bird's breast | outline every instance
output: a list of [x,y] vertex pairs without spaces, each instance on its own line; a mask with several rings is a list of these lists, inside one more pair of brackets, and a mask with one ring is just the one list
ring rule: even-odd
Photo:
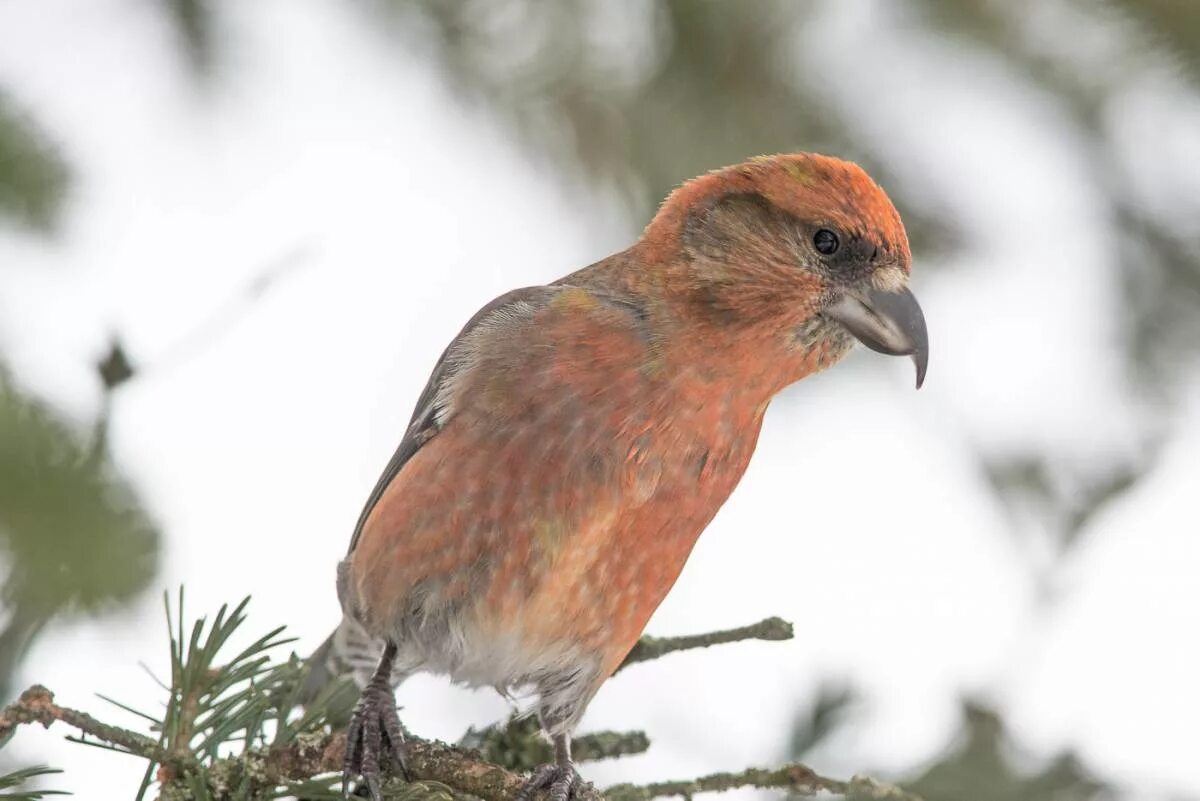
[[[408,644],[416,661],[472,684],[519,684],[578,663],[604,678],[619,664],[679,575],[697,539],[740,480],[754,448],[765,407],[733,383],[721,384],[703,373],[655,374],[640,363],[592,360],[593,370],[574,370],[555,360],[553,370],[535,372],[505,391],[462,402],[447,430],[430,439],[411,459],[381,497],[351,558],[349,582],[357,611],[370,632]],[[598,363],[616,365],[606,373],[593,368]]]
[[[554,448],[536,479],[544,490],[532,491],[513,507],[506,529],[513,533],[512,549],[503,556],[481,607],[481,620],[498,632],[511,628],[511,620],[522,620],[522,639],[534,649],[568,641],[599,657],[605,675],[618,665],[676,580],[698,538],[744,474],[756,442],[765,405],[742,403],[734,391],[715,391],[699,382],[679,385],[637,407],[653,411],[645,416],[627,416],[617,429],[604,424],[588,435],[585,422],[575,447]],[[611,418],[603,409],[593,409],[599,418]]]

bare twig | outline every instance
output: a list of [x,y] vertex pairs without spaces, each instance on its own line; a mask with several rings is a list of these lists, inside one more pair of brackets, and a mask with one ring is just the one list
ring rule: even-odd
[[706,647],[713,645],[749,640],[781,641],[791,639],[794,635],[792,624],[778,617],[770,617],[755,624],[738,628],[696,635],[673,637],[661,637],[643,636],[628,654],[622,664],[618,667],[618,671],[634,663],[655,659],[671,652]]
[[62,721],[88,735],[133,754],[162,763],[178,760],[155,740],[144,735],[101,722],[86,713],[54,704],[54,694],[41,685],[34,685],[21,694],[18,700],[0,712],[0,743],[7,741],[17,726],[22,724],[39,723],[47,728],[56,721]]
[[280,255],[250,276],[248,280],[211,312],[209,316],[175,339],[149,363],[141,366],[137,373],[144,376],[148,373],[174,369],[209,347],[223,336],[270,290],[283,279],[304,266],[310,257],[309,247],[300,245],[294,247]]
[[614,731],[602,731],[581,735],[572,741],[572,752],[575,760],[581,762],[615,758],[642,753],[648,750],[651,741],[643,731],[618,732]]
[[921,801],[918,797],[891,785],[882,784],[863,777],[855,777],[849,781],[834,780],[817,774],[806,766],[794,763],[771,769],[750,769],[737,773],[716,773],[690,780],[661,782],[644,785],[623,784],[611,787],[603,793],[608,801],[644,801],[667,796],[681,796],[685,798],[704,792],[719,792],[742,787],[787,789],[794,794],[806,797],[814,797],[823,792],[831,793],[865,801]]
[[[553,760],[553,749],[541,732],[540,726],[535,717],[514,715],[506,722],[494,724],[478,730],[472,728],[456,745],[478,752],[485,760],[514,771],[527,771]],[[640,731],[617,732],[613,731],[602,731],[575,736],[572,742],[572,753],[576,762],[593,761],[643,753],[649,748],[650,742],[645,733]]]

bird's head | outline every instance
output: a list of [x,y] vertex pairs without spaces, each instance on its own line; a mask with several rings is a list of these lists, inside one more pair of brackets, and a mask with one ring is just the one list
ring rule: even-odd
[[658,265],[659,284],[697,334],[714,340],[696,345],[713,348],[730,347],[737,357],[781,365],[786,383],[836,362],[858,340],[880,353],[913,357],[919,388],[924,378],[929,348],[922,311],[908,288],[911,258],[906,233],[897,211],[881,188],[856,164],[814,154],[789,154],[759,158],[693,179],[671,194],[646,230],[638,246],[646,262]]

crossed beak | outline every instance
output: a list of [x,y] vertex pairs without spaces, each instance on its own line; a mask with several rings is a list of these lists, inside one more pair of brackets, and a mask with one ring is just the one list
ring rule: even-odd
[[829,316],[841,323],[860,341],[872,350],[889,355],[910,355],[916,367],[916,388],[920,388],[924,381],[928,359],[928,343],[926,325],[922,310],[912,293],[906,288],[896,292],[887,292],[872,288],[862,292],[849,292],[828,310]]

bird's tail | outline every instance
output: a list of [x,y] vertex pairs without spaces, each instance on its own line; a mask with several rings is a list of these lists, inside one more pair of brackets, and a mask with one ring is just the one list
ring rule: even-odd
[[[377,667],[385,645],[383,640],[373,637],[353,618],[346,615],[335,629],[307,660],[308,672],[300,692],[300,704],[309,705],[334,685],[350,686],[344,679],[353,679],[353,687],[331,700],[330,709],[344,708],[347,714],[360,689],[367,684]],[[390,681],[394,689],[409,674],[394,670]]]

